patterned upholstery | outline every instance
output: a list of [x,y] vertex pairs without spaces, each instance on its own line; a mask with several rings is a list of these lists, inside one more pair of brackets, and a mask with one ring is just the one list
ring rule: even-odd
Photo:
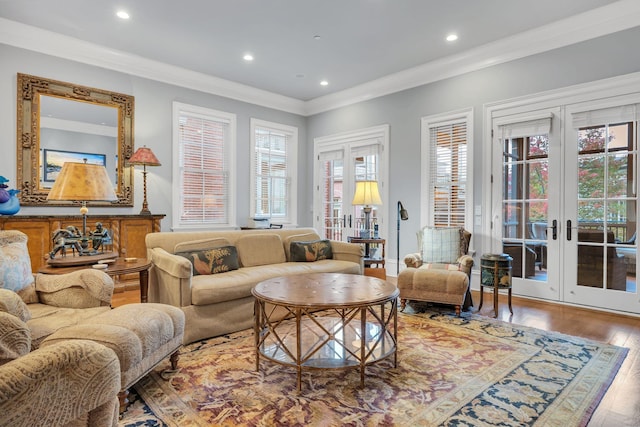
[[471,233],[460,227],[424,227],[417,233],[420,252],[412,253],[405,256],[404,260],[407,267],[398,275],[398,285],[403,310],[408,300],[415,300],[454,305],[457,314],[473,305],[469,287],[473,258],[467,254],[471,237]]

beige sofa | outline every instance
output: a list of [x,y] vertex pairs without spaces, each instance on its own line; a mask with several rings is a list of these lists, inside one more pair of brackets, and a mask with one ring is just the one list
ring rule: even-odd
[[[308,242],[322,239],[313,228],[291,229],[240,230],[195,232],[161,232],[151,233],[146,236],[147,256],[153,263],[149,276],[149,302],[169,304],[184,310],[186,322],[185,327],[184,344],[203,339],[250,328],[253,324],[254,299],[250,290],[260,281],[279,276],[326,272],[336,273],[363,274],[363,249],[361,245],[330,240],[332,258],[310,262],[291,262],[290,242]],[[221,247],[231,248],[237,252],[238,269],[214,274],[193,275],[194,266],[190,260],[174,253],[180,252],[188,254],[207,249]]]

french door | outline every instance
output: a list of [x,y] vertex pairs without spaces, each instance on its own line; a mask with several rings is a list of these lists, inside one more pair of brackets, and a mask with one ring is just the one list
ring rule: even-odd
[[492,250],[509,254],[512,258],[513,289],[516,294],[640,314],[636,276],[637,270],[637,236],[638,192],[637,166],[638,114],[640,106],[626,96],[604,101],[577,104],[493,118],[492,173],[494,178],[492,193]]
[[[314,174],[314,226],[324,238],[347,241],[348,237],[357,236],[364,226],[364,217],[363,206],[353,206],[352,201],[357,181],[377,181],[383,203],[387,200],[385,189],[386,176],[384,172],[386,169],[384,152],[385,143],[388,136],[388,126],[381,126],[351,133],[316,139]],[[377,231],[379,237],[385,237],[383,206],[372,206],[370,226]]]
[[564,301],[629,312],[640,313],[637,284],[637,244],[638,184],[637,167],[638,113],[640,106],[636,100],[622,97],[601,102],[575,105],[567,107],[566,150],[565,173],[567,177],[564,245],[566,252],[566,267],[564,271]]
[[516,294],[558,301],[560,294],[559,280],[560,274],[560,241],[558,237],[558,222],[560,217],[561,187],[560,123],[557,109],[548,109],[501,117],[493,122],[493,170],[494,182],[492,218],[494,239],[498,244],[494,251],[505,253],[512,257],[512,285]]

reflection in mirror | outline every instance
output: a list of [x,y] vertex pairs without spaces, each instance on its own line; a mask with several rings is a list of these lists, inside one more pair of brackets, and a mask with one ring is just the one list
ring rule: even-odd
[[88,162],[104,164],[115,187],[118,200],[113,202],[90,202],[95,206],[133,206],[133,169],[126,163],[133,153],[133,132],[134,100],[132,96],[18,73],[17,120],[17,183],[21,206],[66,206],[79,204],[78,202],[48,201],[47,196],[57,174],[65,161],[82,161],[86,158]]
[[118,111],[116,107],[93,104],[44,95],[40,95],[40,188],[50,189],[65,161],[81,162],[86,158],[88,163],[99,164],[106,167],[111,181],[117,187],[117,155]]

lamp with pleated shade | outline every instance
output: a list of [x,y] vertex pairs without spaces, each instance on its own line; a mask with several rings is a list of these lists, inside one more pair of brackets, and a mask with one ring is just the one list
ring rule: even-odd
[[144,195],[142,208],[140,212],[141,215],[152,215],[148,207],[147,196],[147,186],[146,173],[147,175],[146,166],[161,166],[161,164],[150,148],[144,146],[137,149],[135,153],[129,158],[128,163],[131,165],[143,165],[143,179]]
[[86,226],[86,217],[88,210],[86,203],[88,201],[116,201],[117,197],[105,167],[101,165],[86,163],[86,159],[84,163],[68,162],[64,163],[61,170],[47,196],[47,200],[64,201],[82,201],[82,206],[80,212],[82,215],[82,230],[83,250],[79,255],[92,255],[91,251],[87,250],[86,244],[88,237]]
[[372,209],[371,205],[382,205],[382,201],[379,193],[377,181],[357,181],[356,186],[355,193],[352,201],[352,205],[363,205],[363,211],[365,214],[365,225],[364,236],[360,237],[370,238],[370,216]]

